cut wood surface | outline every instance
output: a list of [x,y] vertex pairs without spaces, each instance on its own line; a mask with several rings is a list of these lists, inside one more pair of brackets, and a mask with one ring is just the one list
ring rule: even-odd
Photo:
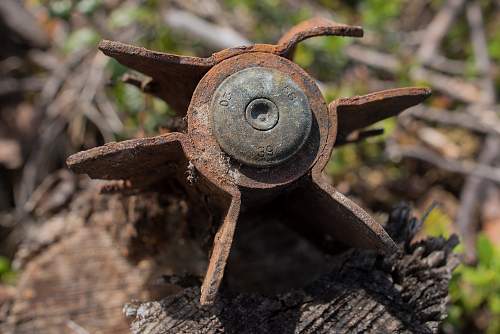
[[[8,296],[9,309],[0,312],[0,333],[128,333],[129,324],[122,313],[123,305],[131,300],[144,300],[160,298],[180,289],[172,285],[163,283],[161,276],[183,268],[197,275],[202,275],[204,255],[191,243],[183,239],[185,210],[180,199],[167,195],[144,194],[140,196],[98,195],[98,187],[90,186],[76,195],[68,208],[45,220],[31,226],[25,226],[26,233],[15,258],[21,273],[14,290]],[[2,288],[0,284],[0,306],[2,306]]]
[[399,242],[401,253],[384,258],[369,251],[350,251],[332,258],[331,262],[336,264],[331,272],[323,276],[307,287],[272,296],[252,294],[242,294],[221,290],[221,297],[213,307],[201,307],[198,302],[199,295],[197,287],[190,288],[159,301],[131,304],[126,307],[128,315],[133,317],[132,332],[153,334],[166,333],[374,333],[436,333],[440,322],[446,317],[448,286],[452,271],[458,263],[458,259],[451,251],[458,241],[454,236],[448,240],[441,238],[430,238],[411,244],[421,222],[410,218],[410,210],[403,206],[394,210],[388,226],[392,237]]

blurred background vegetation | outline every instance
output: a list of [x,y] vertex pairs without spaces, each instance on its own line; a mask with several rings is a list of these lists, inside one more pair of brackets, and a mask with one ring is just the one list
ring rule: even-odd
[[15,230],[19,223],[48,215],[64,202],[64,196],[53,204],[41,205],[40,192],[54,188],[51,177],[64,167],[64,160],[71,153],[111,141],[154,134],[174,128],[178,122],[174,112],[162,101],[144,94],[137,88],[120,81],[128,69],[97,51],[97,43],[102,39],[112,39],[161,51],[186,55],[207,56],[223,48],[251,42],[275,43],[287,28],[305,19],[319,15],[344,23],[364,26],[365,38],[358,40],[334,37],[315,38],[299,45],[294,60],[316,78],[327,100],[409,85],[424,85],[433,88],[433,97],[423,106],[415,108],[398,118],[387,120],[374,127],[386,130],[382,136],[370,138],[357,145],[345,145],[336,150],[328,167],[328,173],[341,191],[349,194],[384,221],[391,207],[401,201],[410,202],[421,216],[436,202],[425,222],[425,233],[429,235],[460,234],[462,243],[457,251],[463,253],[464,262],[455,272],[451,286],[450,313],[441,330],[446,333],[500,333],[500,141],[500,125],[497,95],[500,90],[500,4],[495,0],[462,1],[458,0],[352,0],[348,1],[324,0],[309,1],[287,0],[123,0],[2,0],[0,5],[2,46],[0,53],[0,248],[0,279],[3,285],[15,284],[15,271],[11,262],[16,251]]

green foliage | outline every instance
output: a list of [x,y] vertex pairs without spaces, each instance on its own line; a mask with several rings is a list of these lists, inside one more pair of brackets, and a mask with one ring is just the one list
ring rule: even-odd
[[319,38],[311,39],[299,44],[296,50],[294,61],[309,72],[320,81],[335,82],[341,72],[343,67],[347,64],[347,59],[342,51],[344,47],[351,42],[350,39],[321,37]]
[[493,36],[491,40],[488,45],[488,47],[489,53],[493,60],[498,61],[496,62],[500,61],[500,29],[498,29],[493,35]]
[[6,257],[0,256],[0,276],[1,276],[7,272],[10,271],[10,263]]
[[66,20],[70,18],[72,9],[73,8],[73,4],[71,0],[54,0],[56,1],[52,1],[48,2],[48,11],[50,16],[53,17],[62,19]]
[[135,118],[138,113],[144,110],[145,104],[144,100],[145,98],[143,93],[139,89],[135,87],[121,82],[117,82],[112,89],[115,98],[119,109],[123,112],[129,117]]
[[333,154],[327,166],[327,174],[334,176],[342,175],[350,169],[359,167],[359,157],[354,146],[352,145],[345,145],[345,146],[337,148]]
[[[468,332],[464,326],[478,328],[483,332],[495,334],[500,332],[500,247],[495,245],[483,234],[479,234],[476,242],[477,264],[473,266],[462,264],[454,271],[449,289],[451,301],[445,326],[452,327],[454,332]],[[423,230],[426,235],[449,237],[453,222],[449,216],[437,206],[429,214],[424,223]],[[463,253],[463,244],[456,247],[455,252]]]
[[460,16],[455,24],[451,26],[443,42],[442,50],[446,56],[452,59],[465,59],[471,61],[473,58],[472,46],[470,42],[469,27],[465,17]]
[[[457,329],[463,330],[464,323],[471,322],[477,327],[487,333],[500,333],[500,247],[493,245],[489,239],[484,235],[480,234],[477,239],[476,245],[478,262],[476,266],[460,265],[455,271],[450,285],[451,305],[447,322]],[[487,318],[486,320],[478,316],[479,313],[486,314]]]
[[401,0],[394,0],[390,1],[384,0],[367,0],[362,2],[360,8],[360,12],[362,13],[363,25],[369,28],[375,29],[385,27],[389,21],[400,15],[402,6],[404,2]]
[[451,229],[453,225],[452,219],[439,207],[435,207],[430,211],[425,220],[423,227],[423,231],[426,235],[438,237],[440,236],[449,237]]
[[124,118],[125,133],[121,134],[124,138],[131,136],[139,129],[143,130],[147,134],[152,135],[157,134],[161,127],[166,125],[166,121],[176,113],[162,100],[144,94],[136,87],[117,81],[110,90],[115,99],[117,105]]
[[294,61],[302,67],[304,68],[308,68],[309,67],[313,64],[314,60],[314,53],[312,49],[308,47],[307,47],[305,43],[300,43],[296,48],[295,54],[294,57]]
[[253,36],[248,36],[252,39],[259,42],[274,43],[281,35],[284,28],[289,27],[312,16],[312,13],[308,6],[304,6],[292,8],[286,2],[279,0],[225,0],[226,5],[230,8],[235,8],[239,7],[250,13],[258,24],[254,27]]
[[64,44],[64,51],[67,53],[71,53],[76,52],[83,49],[96,46],[100,39],[99,34],[94,30],[90,28],[85,27],[74,31],[68,36]]
[[[376,137],[366,139],[355,145],[349,144],[336,148],[332,155],[332,157],[327,166],[327,173],[333,176],[340,176],[351,170],[358,170],[364,166],[371,165],[385,159],[383,154],[384,146],[383,142],[385,136],[389,136],[394,129],[396,124],[394,120],[389,119],[377,123],[370,128],[384,128],[384,134]],[[400,171],[395,174],[393,169],[389,164],[386,169],[387,171],[387,177],[396,176],[401,174]]]
[[0,283],[5,283],[10,284],[14,283],[15,279],[15,273],[11,267],[11,265],[9,259],[3,256],[0,256]]
[[121,64],[113,58],[108,59],[107,67],[106,65],[108,71],[110,72],[111,78],[110,78],[112,82],[114,82],[119,81],[124,74],[130,71],[129,70],[126,66],[125,66]]
[[178,41],[169,29],[161,25],[152,25],[150,28],[151,33],[145,34],[141,40],[147,47],[156,50],[168,50],[172,52],[177,52],[184,55],[190,55],[195,56],[198,54],[194,49],[194,43],[190,44],[191,48],[183,47]]
[[126,27],[134,23],[139,22],[147,22],[149,18],[151,18],[149,9],[145,7],[133,4],[129,5],[121,6],[112,11],[109,20],[109,25],[113,28],[121,28]]
[[176,114],[172,109],[170,109],[166,103],[159,99],[151,97],[148,104],[147,109],[152,111],[147,113],[147,117],[145,117],[143,127],[145,132],[149,134],[157,134],[161,127],[165,126],[166,121],[170,118]]
[[101,7],[103,3],[102,0],[45,0],[44,3],[46,3],[50,16],[56,18],[67,20],[71,17],[72,11],[75,10],[85,15],[92,15],[95,11]]
[[83,14],[88,15],[90,15],[94,13],[102,4],[102,0],[79,0],[76,6],[76,9]]

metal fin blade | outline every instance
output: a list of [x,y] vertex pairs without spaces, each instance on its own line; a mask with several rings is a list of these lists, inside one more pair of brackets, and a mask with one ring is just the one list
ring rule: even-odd
[[282,36],[277,45],[280,55],[289,58],[293,57],[293,52],[297,44],[302,41],[309,38],[319,36],[335,36],[358,37],[363,37],[363,31],[362,27],[342,24],[320,17],[316,17],[305,21],[293,27]]
[[69,168],[76,173],[87,174],[93,179],[116,180],[128,180],[156,174],[163,171],[169,162],[177,162],[181,161],[185,158],[181,143],[184,137],[182,133],[170,133],[153,137],[128,140],[120,142],[114,142],[74,154],[67,158],[66,163]]
[[155,91],[151,92],[163,99],[176,110],[179,115],[184,115],[189,105],[191,97],[198,82],[209,69],[214,65],[214,61],[210,58],[205,58],[182,56],[149,50],[144,48],[130,45],[115,41],[104,40],[99,43],[99,49],[105,54],[115,59],[122,64],[132,69],[142,73],[154,79],[149,85]]
[[238,218],[240,213],[241,199],[239,195],[237,196],[233,196],[230,203],[225,217],[223,222],[219,228],[214,240],[214,244],[208,267],[201,289],[200,303],[203,305],[213,304],[215,300],[218,290],[222,281],[226,264],[230,251]]
[[359,248],[372,249],[382,253],[389,253],[397,251],[397,246],[380,224],[375,221],[368,213],[348,198],[339,192],[326,181],[315,181],[295,190],[289,199],[291,202],[289,206],[291,213],[287,215],[295,220],[299,219],[299,224],[306,224],[306,227],[315,231],[311,235],[315,234],[324,238],[325,235],[330,236],[344,244],[353,247]]
[[336,108],[338,121],[338,136],[342,138],[355,130],[364,128],[384,119],[397,115],[406,109],[422,102],[432,94],[430,88],[410,87],[406,88],[400,88],[381,91],[366,95],[338,99],[329,104],[329,109]]

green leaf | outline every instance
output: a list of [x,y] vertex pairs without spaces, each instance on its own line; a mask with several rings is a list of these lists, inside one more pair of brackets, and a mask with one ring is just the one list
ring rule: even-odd
[[493,38],[489,41],[488,48],[489,53],[492,58],[497,61],[500,61],[500,33],[496,33],[494,38]]
[[123,75],[129,71],[129,69],[125,66],[121,64],[113,58],[109,58],[106,68],[111,72],[111,81],[115,81],[120,80]]
[[71,0],[55,0],[57,1],[52,1],[50,2],[48,7],[49,13],[50,16],[58,18],[65,20],[67,20],[70,18],[73,5]]
[[78,11],[86,15],[90,15],[98,9],[102,4],[102,0],[80,0],[77,5],[76,8]]
[[294,61],[302,67],[304,68],[308,68],[314,61],[314,54],[312,50],[304,43],[301,43],[297,46],[294,57]]
[[363,20],[363,24],[369,27],[374,28],[378,28],[380,29],[387,25],[387,21],[398,16],[401,12],[401,7],[403,3],[401,0],[394,0],[390,1],[384,0],[366,0],[361,3],[361,7],[360,11],[362,14]]
[[490,299],[489,300],[489,308],[492,312],[493,313],[497,315],[500,315],[500,291],[497,291],[497,293],[492,295]]
[[431,211],[427,217],[424,223],[423,230],[427,235],[434,236],[442,236],[449,237],[450,233],[453,223],[450,217],[443,210],[437,207]]
[[477,268],[468,268],[464,270],[463,277],[466,282],[473,285],[477,288],[484,286],[489,287],[490,283],[494,283],[495,276],[494,272],[486,268],[482,264],[478,264]]
[[109,25],[113,28],[122,28],[130,25],[138,21],[148,21],[152,14],[146,8],[135,5],[120,6],[111,13],[109,21]]
[[10,263],[9,259],[3,256],[0,256],[0,276],[5,275],[3,274],[7,273],[11,271]]
[[495,253],[493,244],[491,242],[488,237],[487,237],[483,234],[479,234],[477,240],[476,244],[478,257],[480,263],[485,266],[489,266],[493,263],[494,253]]
[[119,110],[125,112],[128,116],[135,117],[135,115],[144,110],[145,106],[145,97],[143,92],[138,89],[138,88],[122,82],[117,82],[113,89],[113,94],[119,107]]
[[94,30],[90,28],[81,28],[71,33],[66,40],[64,46],[64,51],[67,53],[71,53],[87,48],[96,46],[100,39],[99,34]]

